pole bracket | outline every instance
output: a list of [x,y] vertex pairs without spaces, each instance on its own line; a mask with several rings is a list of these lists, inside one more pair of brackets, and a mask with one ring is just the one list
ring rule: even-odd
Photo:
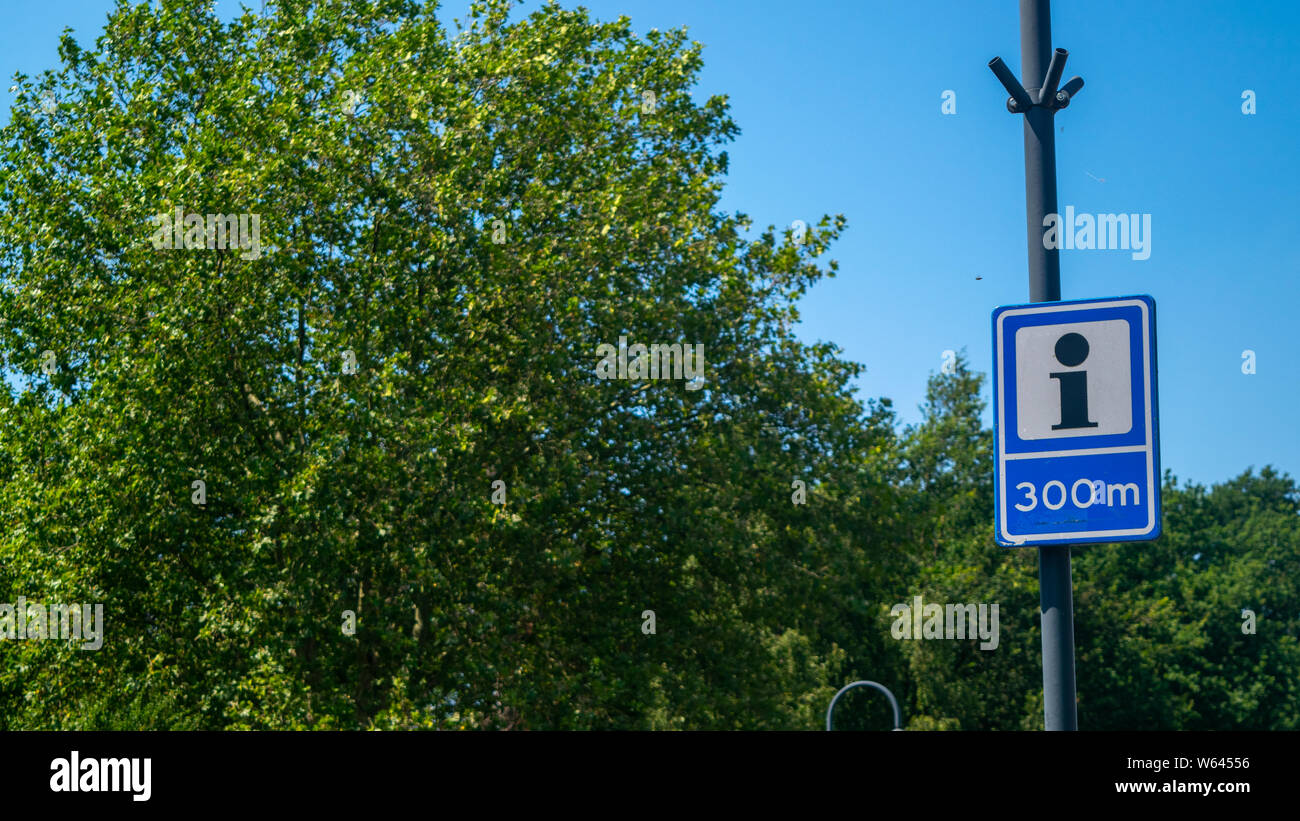
[[1015,77],[1000,57],[993,58],[988,65],[1009,94],[1006,105],[1010,113],[1026,113],[1034,107],[1045,108],[1053,112],[1064,109],[1084,86],[1084,80],[1076,75],[1058,89],[1060,80],[1068,54],[1067,50],[1058,48],[1054,52],[1042,84],[1031,93]]

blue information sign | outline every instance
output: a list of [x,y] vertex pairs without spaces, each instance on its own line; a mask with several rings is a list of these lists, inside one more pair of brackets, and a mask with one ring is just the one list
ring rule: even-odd
[[1156,362],[1155,303],[1151,296],[1138,296],[1006,306],[993,311],[995,474],[995,537],[999,544],[1020,546],[1154,540],[1161,534]]

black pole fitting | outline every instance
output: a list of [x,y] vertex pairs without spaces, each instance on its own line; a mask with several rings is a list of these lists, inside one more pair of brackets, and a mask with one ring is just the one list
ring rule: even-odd
[[1052,105],[1068,54],[1066,50],[1057,47],[1054,52],[1048,67],[1047,72],[1040,89],[1037,102],[1041,105]]
[[1010,96],[1007,102],[1007,109],[1012,113],[1025,113],[1035,104],[1029,94],[1011,72],[1000,57],[995,57],[988,63],[989,67],[1007,91]]
[[1060,109],[1066,107],[1069,103],[1074,95],[1084,86],[1084,82],[1082,78],[1076,75],[1069,80],[1055,95],[1056,108]]
[[1007,111],[1024,115],[1036,106],[1054,111],[1066,108],[1085,83],[1077,74],[1058,90],[1057,86],[1060,80],[1068,54],[1067,50],[1057,48],[1053,54],[1041,87],[1032,95],[1018,81],[1000,57],[993,58],[988,65],[1010,95],[1006,102]]

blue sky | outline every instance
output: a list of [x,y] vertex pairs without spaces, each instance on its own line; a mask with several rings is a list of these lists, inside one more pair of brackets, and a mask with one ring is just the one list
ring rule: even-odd
[[[760,0],[588,0],[583,4],[602,20],[628,14],[638,32],[684,26],[706,47],[699,95],[728,94],[741,135],[729,148],[731,171],[723,208],[747,212],[759,227],[843,212],[849,228],[830,254],[841,263],[838,278],[821,283],[801,302],[801,338],[837,342],[845,357],[866,364],[860,395],[891,397],[904,421],[917,421],[927,376],[941,367],[944,350],[965,348],[975,369],[991,370],[990,315],[995,306],[1028,302],[1021,118],[1004,110],[1005,93],[986,66],[999,55],[1019,74],[1018,10],[1016,2],[775,2]],[[1151,258],[1134,261],[1126,251],[1062,251],[1062,299],[1150,293],[1157,303],[1162,464],[1181,478],[1213,483],[1266,463],[1300,476],[1300,376],[1295,337],[1300,328],[1300,225],[1300,111],[1288,97],[1300,84],[1293,48],[1300,31],[1300,4],[1092,0],[1053,3],[1053,44],[1071,51],[1064,77],[1080,74],[1088,85],[1056,120],[1059,202],[1081,213],[1151,214]],[[66,25],[92,40],[113,4],[107,0],[48,0],[12,5],[0,35],[0,68],[33,74],[56,64],[57,33]],[[941,114],[943,91],[956,92],[956,115]],[[1255,91],[1257,114],[1242,114],[1242,91]],[[1242,353],[1256,352],[1257,373],[1242,374]],[[451,0],[446,16],[461,15],[469,0]],[[220,0],[217,8],[233,14],[239,3]]]

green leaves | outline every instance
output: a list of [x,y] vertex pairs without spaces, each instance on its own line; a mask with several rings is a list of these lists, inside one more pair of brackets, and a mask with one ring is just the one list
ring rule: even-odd
[[[475,3],[465,32],[446,32],[429,3],[283,1],[223,24],[201,0],[119,6],[92,51],[63,38],[59,71],[17,81],[22,92],[0,141],[0,349],[9,384],[0,402],[0,599],[104,602],[105,645],[93,654],[53,641],[12,641],[0,656],[0,724],[17,728],[815,728],[842,683],[863,676],[895,687],[916,727],[1036,727],[1038,676],[1034,555],[992,545],[990,433],[980,426],[982,377],[966,366],[932,381],[925,422],[900,433],[889,401],[856,402],[851,383],[862,371],[830,344],[805,345],[791,335],[796,299],[837,265],[820,261],[847,225],[843,216],[809,217],[803,243],[771,225],[751,240],[748,217],[718,210],[733,123],[724,96],[694,101],[702,50],[682,30],[635,36],[631,25],[548,4],[525,16],[502,0]],[[1081,550],[1076,566],[1083,724],[1294,727],[1296,529],[1294,483],[1267,471],[1218,489],[1167,489],[1167,537],[1155,547]],[[997,652],[890,638],[888,607],[921,592],[934,601],[1000,601],[1003,634]],[[599,345],[702,345],[706,380],[597,378]],[[151,216],[258,215],[260,256],[235,248],[155,249]],[[1235,633],[1234,613],[1251,604],[1261,613],[1257,638]],[[1156,704],[1107,702],[1105,693],[1150,692]],[[44,90],[57,92],[56,114],[41,108]],[[206,504],[191,499],[195,479],[206,482]],[[655,633],[641,631],[644,610],[656,612]],[[56,351],[57,369],[41,370],[43,351]]]
[[[429,5],[282,3],[223,25],[197,0],[120,7],[94,52],[64,46],[59,100],[71,115],[48,123],[25,93],[3,138],[0,249],[6,261],[0,345],[44,402],[17,401],[0,427],[5,467],[2,591],[108,596],[110,633],[102,653],[65,656],[80,671],[58,711],[23,713],[22,726],[107,726],[118,720],[104,701],[118,685],[165,692],[205,726],[799,726],[815,702],[784,692],[830,675],[782,599],[791,562],[819,561],[816,548],[774,543],[791,514],[786,477],[809,469],[810,454],[765,443],[756,459],[747,437],[763,423],[803,426],[769,403],[754,404],[751,377],[729,363],[781,351],[765,391],[814,406],[827,429],[857,425],[840,365],[806,351],[766,322],[775,294],[744,282],[821,276],[814,265],[743,242],[736,218],[716,211],[723,161],[716,148],[737,133],[720,101],[690,102],[700,48],[675,31],[639,40],[625,21],[602,23],[553,5],[508,22],[505,2],[481,3],[454,44]],[[596,346],[628,333],[651,342],[702,344],[709,353],[707,391],[691,392],[667,382],[632,385],[595,380]],[[265,253],[257,260],[219,249],[155,250],[147,218],[180,207],[184,213],[259,214]],[[714,695],[711,682],[740,664],[762,672]],[[45,347],[69,353],[56,379],[34,368]],[[657,635],[640,633],[643,609],[662,614]],[[511,489],[504,509],[488,499],[496,478]],[[190,502],[190,480],[207,482],[207,505]],[[356,635],[339,632],[341,610],[357,612]],[[654,112],[640,112],[640,91],[656,91]],[[54,448],[65,454],[56,472],[42,460]],[[348,90],[360,101],[348,115],[338,103]],[[356,373],[341,371],[344,351],[355,354]],[[804,526],[834,510],[797,513]]]

